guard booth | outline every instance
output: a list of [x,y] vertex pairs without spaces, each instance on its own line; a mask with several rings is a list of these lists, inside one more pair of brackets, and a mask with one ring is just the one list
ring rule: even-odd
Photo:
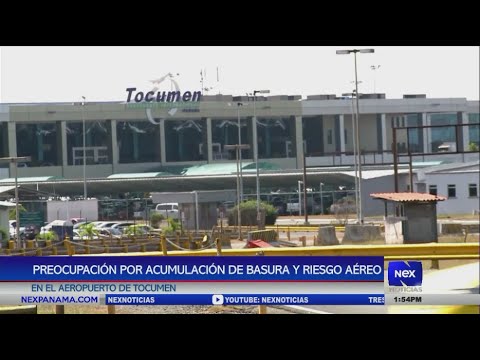
[[437,217],[436,206],[438,201],[446,200],[445,197],[424,193],[402,192],[400,193],[377,193],[369,194],[372,198],[384,201],[385,215],[384,213],[385,229],[385,240],[386,244],[408,244],[438,242],[437,225]]
[[73,225],[71,221],[57,220],[56,220],[49,224],[52,226],[51,231],[57,235],[59,241],[63,241],[68,236],[72,241],[73,237]]

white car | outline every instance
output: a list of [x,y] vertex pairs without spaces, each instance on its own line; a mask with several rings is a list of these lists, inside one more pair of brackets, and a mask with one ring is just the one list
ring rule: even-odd
[[178,203],[162,203],[156,205],[155,210],[157,213],[161,214],[166,218],[180,219],[179,218],[179,210]]

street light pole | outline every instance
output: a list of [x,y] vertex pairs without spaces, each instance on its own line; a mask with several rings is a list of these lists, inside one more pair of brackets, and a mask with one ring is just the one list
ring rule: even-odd
[[323,197],[323,185],[324,185],[321,181],[320,186],[320,196],[321,210],[321,214],[324,215]]
[[241,148],[240,148],[242,144],[241,135],[241,126],[240,111],[240,107],[244,104],[240,102],[237,103],[238,124],[238,135],[239,157],[238,155],[240,171],[239,169],[240,177],[240,202],[243,201],[243,183],[242,164],[242,155]]
[[354,163],[355,185],[355,204],[358,222],[360,222],[360,215],[358,205],[359,207],[359,197],[358,186],[359,182],[358,173],[357,150],[357,136],[358,132],[357,125],[358,127],[357,115],[355,110],[354,101],[354,97],[352,96],[352,113],[353,135],[352,137],[354,150]]
[[354,97],[358,96],[357,95],[355,88],[352,93],[346,93],[341,96],[347,96],[351,97],[352,103],[352,119],[353,137],[352,135],[353,143],[354,169],[355,183],[355,206],[357,218],[357,222],[360,223],[361,221],[359,206],[360,201],[359,200],[360,195],[359,194],[359,181],[358,170],[357,145],[358,125],[358,121],[354,98]]
[[341,55],[353,53],[354,55],[355,80],[356,100],[356,110],[357,130],[356,135],[357,145],[358,167],[359,182],[358,186],[359,196],[359,211],[360,223],[363,223],[363,217],[362,194],[362,169],[359,133],[359,118],[360,114],[359,107],[358,79],[357,74],[357,60],[356,53],[374,53],[374,49],[352,49],[350,50],[337,50],[336,53],[337,55]]
[[84,196],[84,200],[87,200],[87,194],[86,173],[86,137],[85,118],[84,109],[85,105],[85,101],[86,97],[82,96],[83,101],[82,104],[82,117],[83,137],[83,178]]
[[358,196],[359,204],[358,202],[359,211],[360,223],[363,224],[362,187],[362,171],[361,152],[359,132],[360,131],[359,126],[360,126],[359,121],[359,114],[360,116],[359,107],[359,94],[358,90],[357,67],[357,63],[356,52],[354,52],[355,72],[355,82],[356,104],[356,130],[357,128],[356,137],[357,146],[358,166],[358,189],[359,193]]
[[25,157],[12,157],[0,158],[0,163],[8,162],[13,164],[15,181],[15,195],[16,227],[16,233],[15,240],[16,238],[17,247],[19,248],[21,247],[20,230],[19,207],[19,203],[18,180],[18,162],[31,162],[31,156],[27,156]]
[[301,201],[301,184],[303,184],[303,181],[300,181],[299,179],[298,184],[298,200],[299,216],[303,215],[302,214],[301,208],[302,210]]
[[254,90],[253,95],[254,99],[253,100],[253,115],[252,126],[253,138],[256,143],[254,143],[254,160],[256,164],[256,193],[257,205],[256,203],[257,209],[257,226],[260,227],[260,182],[259,175],[258,152],[258,141],[257,130],[256,107],[256,94],[258,93],[262,94],[266,94],[270,93],[270,90]]
[[234,145],[224,145],[224,149],[227,150],[235,150],[236,156],[236,163],[237,173],[236,180],[237,186],[237,201],[238,205],[237,218],[238,225],[239,239],[243,238],[242,237],[241,226],[241,213],[240,206],[241,202],[240,187],[240,167],[239,160],[240,156],[239,155],[242,149],[249,149],[251,145],[245,144],[247,145],[232,144]]

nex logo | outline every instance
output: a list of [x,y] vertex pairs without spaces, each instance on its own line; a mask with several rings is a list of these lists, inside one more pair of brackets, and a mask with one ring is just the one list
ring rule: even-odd
[[395,277],[408,278],[415,277],[415,270],[395,270]]
[[421,286],[423,274],[422,269],[422,263],[419,261],[390,261],[388,268],[388,281],[390,286]]

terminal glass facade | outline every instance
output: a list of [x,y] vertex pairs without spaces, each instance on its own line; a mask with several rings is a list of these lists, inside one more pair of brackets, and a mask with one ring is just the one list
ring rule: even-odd
[[33,124],[23,123],[16,123],[17,156],[31,156],[31,162],[27,165],[32,166],[56,166],[61,165],[61,137],[60,122],[51,122],[47,123],[37,123]]
[[[236,154],[235,150],[229,150],[225,149],[224,145],[236,145],[239,143],[238,134],[238,118],[227,118],[223,119],[212,119],[212,150],[213,160],[236,160]],[[249,145],[251,148],[242,150],[242,159],[253,159],[253,145],[252,122],[252,118],[240,118],[241,128],[241,141],[242,145]]]
[[[111,122],[106,120],[100,121],[85,121],[85,151],[86,165],[103,164],[110,164],[112,159],[111,152]],[[66,124],[67,142],[67,147],[68,165],[83,165],[83,122],[69,122]]]
[[[455,126],[449,127],[431,128],[431,132],[430,151],[435,152],[439,151],[439,146],[445,143],[451,143],[455,144],[456,140],[456,135]],[[453,125],[458,124],[458,117],[457,113],[445,113],[441,114],[430,114],[430,125]]]
[[[479,125],[470,125],[469,128],[469,142],[472,143],[477,144],[475,145],[480,146],[480,138]],[[480,113],[472,113],[467,115],[469,115],[469,123],[471,124],[476,123],[480,123]]]
[[133,121],[117,121],[116,126],[116,135],[119,163],[135,163],[160,162],[161,158],[160,154],[161,150],[160,143],[160,125],[155,125],[148,121]]
[[8,157],[9,152],[8,149],[8,131],[7,122],[0,122],[0,157]]
[[[419,153],[423,152],[423,128],[418,128],[416,129],[412,129],[408,130],[408,141],[409,151],[412,153]],[[406,114],[406,125],[409,127],[413,127],[422,126],[422,114],[419,113],[415,114]]]
[[259,118],[257,122],[258,154],[259,159],[274,158],[290,158],[296,156],[295,127],[295,117]]
[[320,116],[315,116],[303,117],[302,121],[303,133],[303,138],[306,143],[306,157],[318,156],[322,156],[324,155],[323,132],[323,118],[320,114]]
[[207,160],[207,152],[205,151],[207,147],[207,138],[206,119],[201,119],[197,120],[165,120],[165,130],[166,162],[198,161]]

